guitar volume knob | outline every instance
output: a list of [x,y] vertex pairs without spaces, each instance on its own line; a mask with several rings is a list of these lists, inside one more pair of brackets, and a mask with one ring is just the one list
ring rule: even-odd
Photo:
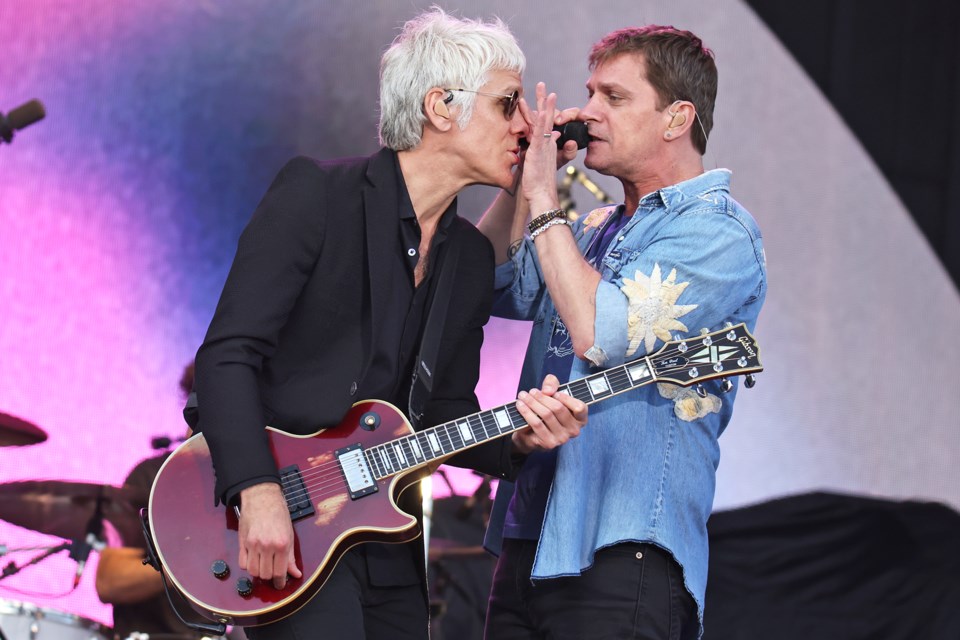
[[244,577],[237,580],[236,586],[237,592],[241,597],[247,597],[251,595],[253,591],[253,585],[252,581],[248,578]]
[[211,569],[212,574],[218,579],[222,580],[229,576],[230,571],[229,567],[225,561],[221,559],[212,562]]

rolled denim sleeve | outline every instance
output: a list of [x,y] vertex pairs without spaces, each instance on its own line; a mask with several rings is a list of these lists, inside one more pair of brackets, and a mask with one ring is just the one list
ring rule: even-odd
[[531,320],[535,315],[546,290],[541,268],[533,243],[526,237],[511,260],[496,267],[494,286],[495,292],[493,315],[504,318],[518,320]]
[[593,362],[608,367],[620,364],[627,358],[650,353],[673,336],[693,334],[703,328],[716,329],[726,318],[736,318],[738,309],[764,293],[765,274],[759,237],[735,215],[721,209],[700,209],[677,216],[661,229],[653,241],[641,247],[629,247],[629,240],[604,264],[604,278],[596,292],[595,352],[606,356],[605,362]]

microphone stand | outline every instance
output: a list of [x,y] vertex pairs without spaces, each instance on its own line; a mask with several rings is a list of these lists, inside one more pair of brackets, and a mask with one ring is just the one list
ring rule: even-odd
[[[101,488],[101,494],[97,499],[94,513],[87,524],[85,537],[73,540],[51,547],[29,547],[18,550],[45,549],[45,551],[32,559],[25,564],[18,566],[11,560],[0,572],[0,580],[15,575],[25,568],[34,565],[55,554],[65,550],[69,550],[69,557],[79,564],[82,563],[77,573],[81,573],[91,550],[96,549],[102,549],[104,545],[102,541],[103,524],[102,507],[103,497]],[[79,574],[73,585],[75,589],[79,581]],[[19,549],[12,549],[5,552],[16,551]]]
[[571,164],[565,170],[558,187],[558,194],[561,199],[561,207],[570,210],[576,206],[571,196],[571,189],[574,181],[578,182],[585,188],[599,201],[605,204],[613,204],[614,200],[595,183],[587,177],[586,173]]
[[[51,556],[62,551],[71,549],[73,542],[65,542],[49,548],[39,547],[31,547],[35,549],[41,548],[46,549],[43,553],[36,556],[23,565],[17,566],[12,560],[7,564],[0,573],[0,581],[18,573],[26,567],[34,565]],[[9,551],[16,551],[15,548]]]

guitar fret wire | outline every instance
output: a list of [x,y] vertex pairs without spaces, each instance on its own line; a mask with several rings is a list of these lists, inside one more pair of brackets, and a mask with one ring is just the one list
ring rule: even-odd
[[[431,447],[430,452],[434,456],[422,458],[424,462],[451,453],[448,448],[458,449],[451,434],[448,430],[452,428],[459,430],[458,422],[465,421],[469,428],[469,419],[474,418],[483,429],[484,437],[481,441],[476,429],[471,429],[476,443],[488,440],[496,436],[490,436],[486,433],[491,427],[497,431],[497,436],[505,435],[507,431],[502,431],[494,417],[496,411],[505,410],[510,418],[511,424],[507,429],[513,431],[522,428],[519,424],[525,426],[514,402],[494,409],[479,412],[455,421],[435,426],[430,429],[418,432],[388,443],[382,443],[366,450],[365,453],[377,449],[382,451],[386,450],[393,454],[389,459],[391,463],[396,460],[394,467],[401,471],[418,465],[404,464],[396,458],[396,453],[385,446],[400,443],[407,444],[408,440],[419,434],[426,434],[430,432],[437,436],[441,446],[441,452],[435,452]],[[300,472],[301,478],[305,482],[330,468],[337,470],[342,466],[339,460],[333,460]],[[378,465],[365,456],[368,468],[375,469]],[[459,432],[455,432],[458,440],[462,441]],[[289,486],[295,479],[290,479],[285,485]],[[381,452],[381,457],[387,455]]]
[[[399,460],[395,450],[390,449],[387,442],[364,451],[365,462],[374,475],[395,473],[417,466],[421,463],[452,453],[471,444],[477,444],[526,426],[516,407],[516,403],[511,403],[483,411],[406,436],[390,443],[406,452],[407,461]],[[647,384],[672,373],[689,369],[689,364],[650,371],[644,378],[636,382],[630,379],[627,369],[640,361],[633,361],[612,369],[567,383],[559,388],[564,392],[582,400],[579,396],[589,394],[591,402]],[[318,474],[332,468],[338,470],[343,464],[337,460],[333,460],[301,472],[301,477],[305,483]],[[598,379],[602,375],[608,387],[598,395],[590,389],[588,381]],[[440,452],[435,451],[432,446],[425,448],[417,436],[422,435],[429,445],[430,432],[436,437],[440,445]],[[380,469],[383,464],[369,456],[373,449],[379,449],[381,457],[394,468]],[[504,412],[510,422],[509,426],[501,427],[496,417],[497,412]],[[657,354],[659,360],[678,354],[680,350],[673,349]],[[418,456],[411,444],[415,439],[425,455]],[[464,426],[473,437],[464,441],[460,428]],[[490,435],[490,429],[495,430],[495,436]],[[283,483],[289,487],[292,481]]]
[[[477,444],[522,428],[526,426],[514,402],[467,416],[364,450],[364,462],[376,480],[419,466],[424,462],[448,455],[472,443]],[[671,373],[690,369],[689,364],[650,371],[638,381],[631,380],[627,369],[642,361],[638,360],[562,385],[560,390],[579,399],[577,386],[589,396],[589,402],[612,396],[655,381]],[[360,462],[343,463],[339,460],[333,460],[301,472],[299,476],[304,488],[292,490],[286,497],[295,499],[337,485],[347,486],[340,470],[352,471],[363,466]],[[598,379],[602,376],[608,388],[596,395],[589,386],[589,381]],[[381,457],[394,467],[381,470],[387,472],[381,475],[380,463],[371,456],[374,450],[379,451]],[[502,428],[496,416],[498,412],[505,412],[511,425]],[[678,354],[680,350],[670,350],[657,354],[658,361]],[[434,451],[429,439],[430,434],[434,435],[440,445],[440,452]],[[296,486],[297,478],[283,479],[282,484],[289,489]],[[465,441],[460,427],[465,427],[473,437]],[[393,447],[400,447],[407,459],[401,460]],[[417,456],[412,442],[417,443],[424,455]],[[427,440],[429,448],[424,447],[420,436]],[[495,435],[490,435],[490,429],[495,430]]]

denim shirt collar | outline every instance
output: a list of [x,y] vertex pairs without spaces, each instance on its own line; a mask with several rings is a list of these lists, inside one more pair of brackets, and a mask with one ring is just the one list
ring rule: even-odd
[[723,168],[718,168],[703,173],[695,177],[676,184],[665,187],[644,196],[639,200],[639,207],[662,207],[671,208],[677,205],[682,201],[691,198],[701,198],[710,193],[718,190],[729,191],[731,171]]

